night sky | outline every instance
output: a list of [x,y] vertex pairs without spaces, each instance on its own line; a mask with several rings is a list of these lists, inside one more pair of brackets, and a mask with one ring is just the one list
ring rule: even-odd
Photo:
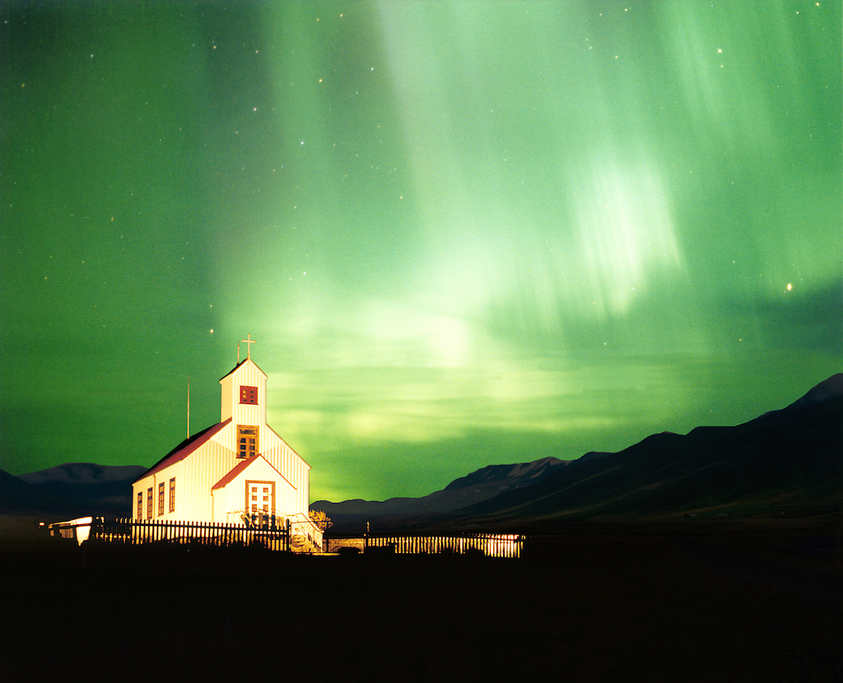
[[481,466],[554,457],[571,460],[590,450],[620,450],[657,431],[686,432],[698,425],[733,425],[786,405],[843,367],[843,178],[841,174],[841,6],[831,1],[499,2],[90,2],[0,2],[0,468],[19,475],[67,462],[151,465],[186,437],[186,385],[190,375],[191,433],[219,421],[219,379],[236,365],[238,340],[253,336],[252,358],[269,375],[269,424],[312,465],[312,500],[424,495]]

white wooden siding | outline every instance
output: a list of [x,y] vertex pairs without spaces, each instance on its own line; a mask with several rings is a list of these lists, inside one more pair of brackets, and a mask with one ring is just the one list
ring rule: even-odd
[[[221,421],[225,421],[229,416],[236,424],[253,425],[266,425],[266,376],[252,361],[248,360],[220,381],[222,387],[221,416]],[[240,386],[254,386],[258,388],[258,404],[240,404]]]
[[241,472],[222,489],[218,489],[213,492],[215,521],[224,522],[238,521],[236,514],[247,509],[250,502],[246,500],[246,481],[270,481],[275,483],[275,505],[274,510],[276,514],[294,514],[299,511],[293,508],[297,498],[291,485],[265,460],[258,458],[255,462]]
[[230,375],[220,380],[221,388],[221,417],[220,422],[223,422],[232,417],[232,393],[233,389]]

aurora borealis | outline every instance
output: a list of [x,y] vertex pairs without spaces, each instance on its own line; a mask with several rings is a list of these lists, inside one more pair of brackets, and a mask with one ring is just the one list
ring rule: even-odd
[[0,3],[0,340],[0,468],[17,475],[66,462],[151,465],[185,437],[186,383],[190,375],[192,433],[219,420],[219,379],[235,365],[238,339],[257,339],[251,356],[269,377],[269,424],[312,465],[312,500],[424,495],[481,466],[554,456],[571,460],[590,450],[619,450],[652,433],[739,423],[791,402],[840,369],[843,356],[843,175],[841,171],[841,4],[785,1],[547,2],[4,2]]

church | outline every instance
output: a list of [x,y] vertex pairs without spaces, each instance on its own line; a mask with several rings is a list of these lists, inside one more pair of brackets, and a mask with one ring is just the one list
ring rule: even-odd
[[267,423],[267,376],[251,359],[251,344],[256,343],[249,334],[247,358],[240,363],[238,350],[238,364],[221,379],[221,413],[219,422],[189,437],[142,475],[133,485],[134,520],[150,520],[231,523],[289,523],[300,529],[313,527],[309,517],[309,466]]

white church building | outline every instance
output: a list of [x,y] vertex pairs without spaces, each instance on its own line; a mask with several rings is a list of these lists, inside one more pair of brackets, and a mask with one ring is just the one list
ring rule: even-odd
[[267,423],[267,376],[250,358],[252,339],[248,337],[249,351],[246,359],[238,364],[221,379],[221,415],[218,423],[189,437],[137,479],[133,485],[133,516],[135,520],[148,520],[233,523],[273,521],[283,523],[288,521],[307,535],[314,529],[309,517],[309,466]]

